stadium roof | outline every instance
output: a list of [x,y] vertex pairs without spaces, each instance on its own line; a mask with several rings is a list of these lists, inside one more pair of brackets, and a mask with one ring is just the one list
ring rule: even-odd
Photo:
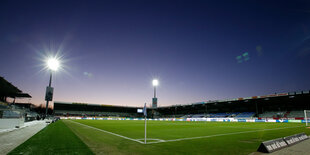
[[230,99],[218,100],[211,100],[202,102],[198,102],[187,104],[181,104],[166,106],[162,106],[158,108],[161,108],[173,107],[184,106],[199,105],[204,104],[208,104],[217,103],[226,102],[243,101],[258,99],[266,99],[276,97],[291,96],[305,94],[309,94],[310,91],[308,90],[304,90],[306,91],[300,91],[284,93],[277,93],[269,95],[259,96],[246,97]]
[[[206,104],[223,103],[238,102],[242,101],[246,102],[250,100],[255,100],[259,99],[263,100],[271,98],[279,97],[292,96],[296,95],[309,94],[309,90],[305,90],[307,91],[300,91],[284,93],[277,93],[269,95],[260,96],[256,96],[239,98],[232,99],[216,100],[212,100],[201,102],[196,102],[188,104],[179,104],[175,105],[163,106],[157,107],[160,108],[179,107],[182,106],[190,106]],[[78,105],[97,106],[114,107],[118,107],[137,108],[141,108],[143,107],[127,106],[114,105],[100,104],[91,104],[87,103],[69,102],[65,102],[55,101],[54,104],[73,104]],[[149,109],[154,109],[151,107],[149,107]]]
[[15,97],[20,98],[31,98],[31,96],[27,93],[15,93],[17,94],[12,94],[12,96],[9,96],[13,98]]
[[2,77],[0,75],[0,97],[12,97],[12,98],[16,97],[31,98],[31,96],[30,95],[26,93],[22,93],[22,91],[12,84],[6,80]]
[[115,105],[101,104],[84,103],[76,102],[67,102],[55,101],[54,104],[66,104],[81,105],[93,106],[97,106],[112,107],[118,107],[123,108],[121,107],[136,108],[143,108],[142,106],[138,107],[139,106],[125,106]]

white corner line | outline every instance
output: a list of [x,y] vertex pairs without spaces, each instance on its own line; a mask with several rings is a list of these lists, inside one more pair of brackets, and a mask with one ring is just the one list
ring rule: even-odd
[[80,123],[74,121],[68,120],[69,121],[83,126],[94,129],[100,131],[110,134],[116,136],[129,140],[133,141],[143,144],[145,143],[138,140],[134,139],[124,136],[111,132],[101,129],[90,126]]
[[153,142],[149,142],[146,144],[153,144],[158,143],[171,142],[178,141],[189,140],[198,139],[207,138],[220,136],[231,135],[238,134],[249,133],[263,131],[273,130],[277,130],[291,128],[296,128],[301,127],[299,126],[297,127],[286,127],[282,128],[270,129],[266,129],[258,130],[250,131],[236,132],[232,133],[218,134],[206,136],[194,137],[183,138],[175,139],[161,141]]

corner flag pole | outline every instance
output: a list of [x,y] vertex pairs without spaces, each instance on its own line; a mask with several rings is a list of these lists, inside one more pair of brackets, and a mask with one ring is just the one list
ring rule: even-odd
[[146,116],[147,118],[147,113],[146,102],[143,109],[143,111],[145,119],[145,133],[144,144],[146,144],[147,130],[147,123]]
[[147,129],[146,117],[145,118],[145,133],[144,144],[146,144],[146,127]]

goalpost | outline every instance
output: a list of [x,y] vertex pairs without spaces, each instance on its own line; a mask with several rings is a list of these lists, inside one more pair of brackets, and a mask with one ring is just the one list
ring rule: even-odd
[[304,110],[304,118],[306,125],[307,126],[308,126],[308,122],[310,122],[310,115],[309,117],[310,110]]

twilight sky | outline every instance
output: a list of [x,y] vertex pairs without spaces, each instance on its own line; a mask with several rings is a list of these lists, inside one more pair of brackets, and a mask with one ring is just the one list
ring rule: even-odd
[[157,93],[159,106],[188,103],[211,100],[254,96],[293,91],[310,90],[310,2],[297,0],[287,1],[280,0],[276,1],[263,0],[255,1],[235,1],[161,0],[121,1],[117,0],[79,1],[75,0],[47,1],[9,1],[1,0],[0,5],[0,75],[23,91],[33,96],[30,102],[38,105],[44,102],[45,88],[48,84],[49,74],[44,68],[44,58],[50,55],[57,55],[62,57],[63,69],[53,75],[54,101],[61,101],[136,106],[143,106],[144,102],[151,103],[153,92],[151,82],[153,78],[158,78],[160,82]]

